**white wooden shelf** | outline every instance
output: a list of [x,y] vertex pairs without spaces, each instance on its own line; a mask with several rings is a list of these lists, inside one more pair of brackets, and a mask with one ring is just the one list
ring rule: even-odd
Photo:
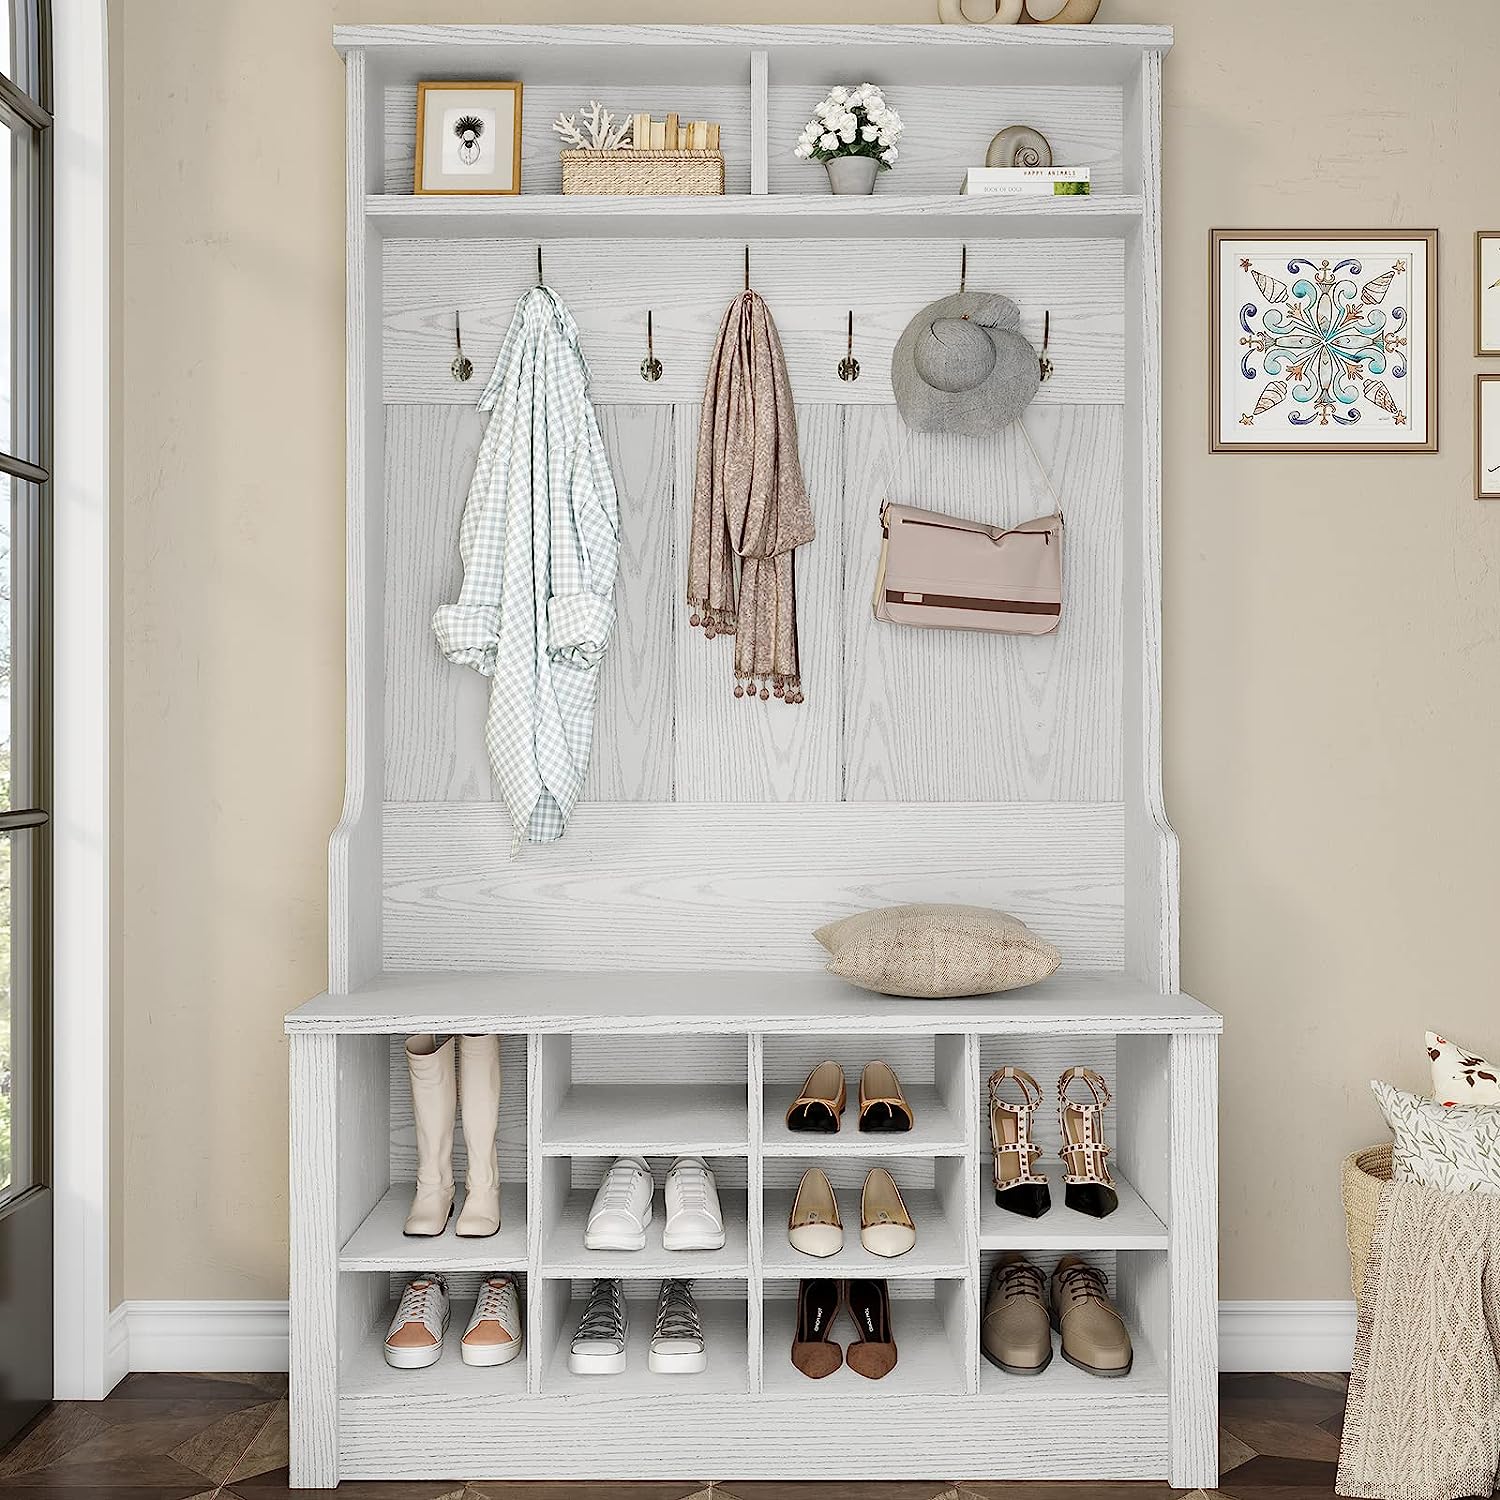
[[573,1086],[544,1125],[541,1144],[544,1156],[613,1156],[622,1154],[727,1156],[745,1153],[749,1144],[745,1087],[680,1085],[582,1084]]
[[987,1146],[981,1157],[981,1172],[979,1232],[981,1249],[1012,1249],[1029,1251],[1165,1250],[1169,1243],[1168,1229],[1128,1180],[1112,1169],[1119,1200],[1117,1210],[1101,1220],[1065,1207],[1063,1169],[1058,1163],[1045,1163],[1042,1168],[1049,1180],[1052,1206],[1042,1217],[1031,1219],[1006,1211],[994,1202],[990,1158]]
[[[892,1299],[892,1327],[898,1353],[896,1368],[880,1380],[871,1380],[843,1365],[833,1374],[818,1381],[806,1377],[791,1363],[790,1350],[796,1323],[796,1300],[781,1298],[766,1301],[764,1315],[763,1390],[767,1395],[817,1403],[845,1399],[859,1401],[897,1399],[929,1395],[962,1397],[965,1390],[964,1368],[954,1357],[953,1347],[933,1299],[925,1297]],[[834,1341],[845,1347],[855,1338],[855,1328],[845,1308],[831,1331]]]
[[728,1298],[696,1297],[708,1355],[708,1370],[696,1375],[652,1373],[647,1366],[655,1315],[654,1288],[652,1296],[627,1296],[627,1370],[620,1375],[577,1375],[567,1368],[571,1342],[585,1308],[584,1300],[575,1300],[565,1307],[542,1376],[542,1394],[623,1401],[632,1410],[650,1398],[679,1397],[691,1403],[723,1395],[741,1395],[748,1389],[749,1367],[745,1301]]
[[667,1251],[661,1243],[666,1219],[659,1200],[647,1232],[647,1245],[640,1251],[627,1252],[592,1250],[584,1246],[584,1233],[594,1195],[591,1190],[576,1189],[569,1194],[558,1222],[543,1236],[541,1270],[548,1276],[599,1277],[621,1277],[746,1278],[750,1269],[745,1193],[723,1188],[719,1190],[726,1242],[722,1249],[701,1251]]
[[850,1081],[848,1102],[838,1131],[831,1134],[791,1131],[785,1123],[785,1113],[797,1096],[803,1080],[773,1080],[764,1084],[762,1110],[763,1127],[762,1154],[767,1157],[906,1156],[955,1156],[965,1154],[965,1123],[947,1107],[933,1084],[902,1085],[914,1116],[913,1128],[906,1132],[860,1132],[857,1083]]
[[1142,197],[1122,194],[1005,197],[879,192],[867,197],[835,196],[828,193],[651,197],[532,194],[497,196],[377,194],[365,198],[365,221],[385,238],[515,238],[659,237],[721,239],[789,239],[873,237],[1090,239],[1123,237],[1138,228],[1145,207]]
[[969,1273],[970,1263],[964,1247],[962,1227],[951,1222],[935,1192],[901,1190],[918,1233],[914,1248],[899,1257],[885,1258],[870,1253],[860,1242],[859,1189],[836,1189],[844,1230],[843,1248],[834,1256],[821,1258],[805,1255],[791,1246],[788,1239],[788,1219],[794,1196],[793,1192],[767,1191],[764,1197],[763,1266],[766,1277],[854,1277],[900,1279],[962,1277]]
[[410,1183],[393,1184],[339,1251],[340,1271],[387,1271],[408,1273],[472,1271],[479,1272],[524,1270],[527,1266],[526,1183],[501,1182],[501,1227],[495,1235],[484,1238],[458,1237],[453,1231],[465,1199],[462,1187],[457,1190],[452,1218],[441,1236],[405,1236],[403,1223],[410,1208],[413,1189]]
[[[1130,975],[1114,971],[1064,970],[1042,983],[996,996],[957,1000],[908,1000],[872,994],[824,972],[750,972],[707,969],[687,972],[610,971],[389,972],[344,994],[323,994],[297,1008],[285,1019],[288,1032],[371,1033],[462,1032],[609,1033],[644,1035],[744,1033],[748,1029],[775,1034],[961,1032],[1070,1035],[1220,1033],[1223,1017],[1185,994],[1163,994]],[[667,1141],[656,1149],[667,1153],[687,1148]],[[606,1135],[598,1154],[615,1154]]]
[[1040,1375],[1016,1377],[982,1360],[980,1366],[980,1394],[983,1401],[1003,1401],[1009,1410],[1015,1400],[1031,1397],[1043,1402],[1063,1401],[1068,1409],[1095,1411],[1105,1403],[1123,1403],[1144,1406],[1165,1406],[1168,1388],[1165,1374],[1146,1350],[1136,1347],[1131,1372],[1125,1377],[1098,1377],[1069,1363],[1062,1356],[1057,1334],[1053,1334],[1054,1359]]

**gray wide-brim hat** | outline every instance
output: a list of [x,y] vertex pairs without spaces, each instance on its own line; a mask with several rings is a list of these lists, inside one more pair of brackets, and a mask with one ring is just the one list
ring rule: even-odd
[[1020,315],[1017,305],[1003,295],[981,292],[963,292],[940,299],[923,309],[904,330],[893,352],[891,375],[894,397],[902,419],[917,432],[952,432],[974,437],[988,437],[1018,419],[1040,388],[1040,367],[1036,350],[1018,330]]

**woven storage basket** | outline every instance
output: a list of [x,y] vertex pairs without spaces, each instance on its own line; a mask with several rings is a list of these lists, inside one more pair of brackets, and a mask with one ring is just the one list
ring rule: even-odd
[[1392,1173],[1392,1145],[1384,1144],[1367,1148],[1346,1157],[1342,1169],[1342,1197],[1346,1215],[1346,1227],[1352,1286],[1356,1299],[1361,1295],[1367,1261],[1371,1250],[1380,1203],[1381,1190],[1390,1182]]
[[724,194],[724,157],[720,151],[696,150],[639,151],[627,148],[608,151],[570,150],[561,151],[562,190],[565,195],[653,195],[708,196]]

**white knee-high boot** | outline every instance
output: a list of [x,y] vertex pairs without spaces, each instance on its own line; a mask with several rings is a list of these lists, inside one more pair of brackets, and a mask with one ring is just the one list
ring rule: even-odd
[[465,1201],[455,1229],[457,1236],[486,1237],[496,1233],[500,1224],[499,1182],[496,1142],[501,1081],[499,1037],[494,1035],[459,1037],[461,1113],[468,1160]]
[[455,1045],[452,1037],[439,1046],[435,1036],[426,1034],[409,1037],[405,1047],[412,1092],[418,1160],[415,1194],[403,1231],[407,1236],[434,1236],[443,1233],[451,1213],[454,1196],[452,1160],[456,1106]]

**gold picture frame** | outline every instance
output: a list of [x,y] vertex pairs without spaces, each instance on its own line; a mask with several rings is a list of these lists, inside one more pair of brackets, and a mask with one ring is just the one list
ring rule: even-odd
[[[414,161],[414,193],[430,195],[518,195],[521,191],[523,85],[517,81],[420,81],[417,86],[417,116]],[[497,95],[509,95],[503,108]]]
[[[1474,271],[1474,299],[1475,357],[1500,357],[1500,230],[1475,232]],[[1486,301],[1490,305],[1493,343],[1487,345],[1485,337]],[[1494,293],[1486,299],[1486,291]]]
[[[1438,231],[1361,229],[1212,229],[1209,238],[1209,447],[1213,453],[1432,453],[1438,451]],[[1343,318],[1358,311],[1359,321],[1322,329],[1320,308]],[[1361,346],[1350,356],[1350,336]]]
[[[1474,481],[1475,499],[1481,501],[1500,500],[1500,374],[1481,373],[1475,376],[1474,455]],[[1488,391],[1494,434],[1489,455],[1497,461],[1493,466],[1486,464],[1485,419]]]

